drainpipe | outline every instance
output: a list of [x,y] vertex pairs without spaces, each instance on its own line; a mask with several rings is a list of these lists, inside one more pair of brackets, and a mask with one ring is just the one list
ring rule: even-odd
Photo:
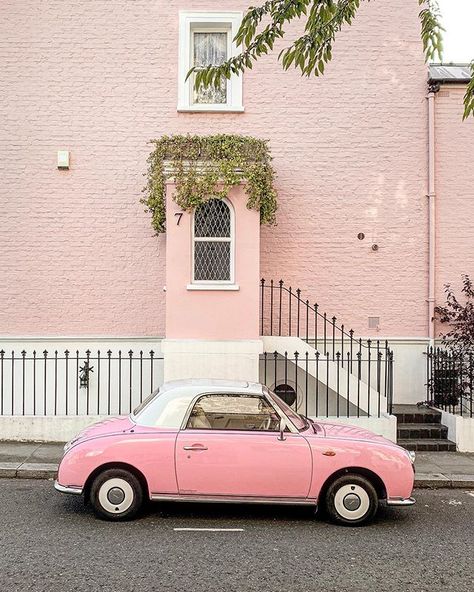
[[435,184],[435,98],[436,94],[439,90],[439,83],[431,81],[429,83],[427,99],[428,101],[428,204],[428,234],[429,254],[428,277],[428,322],[430,346],[434,346],[435,332],[434,314],[435,304],[435,259],[436,253],[435,249],[436,245],[435,218],[435,201],[436,197]]

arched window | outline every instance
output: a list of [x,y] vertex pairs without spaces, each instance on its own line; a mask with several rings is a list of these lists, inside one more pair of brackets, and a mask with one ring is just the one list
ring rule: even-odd
[[193,233],[193,283],[233,283],[234,238],[233,221],[233,212],[230,205],[226,201],[218,199],[212,199],[197,207],[194,214]]

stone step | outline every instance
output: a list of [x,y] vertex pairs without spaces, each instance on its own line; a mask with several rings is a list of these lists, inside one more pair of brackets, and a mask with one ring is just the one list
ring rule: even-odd
[[413,440],[424,439],[429,439],[446,440],[448,435],[448,428],[442,424],[436,423],[398,423],[397,428],[397,435],[398,439],[409,439]]
[[431,439],[399,439],[398,444],[408,450],[416,451],[420,452],[423,451],[456,452],[456,444],[453,442],[446,439]]
[[414,406],[395,405],[394,408],[393,413],[397,418],[398,424],[426,424],[424,423],[433,424],[441,424],[441,412],[431,409]]

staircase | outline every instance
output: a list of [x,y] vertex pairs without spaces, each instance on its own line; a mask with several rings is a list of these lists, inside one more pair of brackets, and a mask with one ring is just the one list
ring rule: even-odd
[[417,406],[418,405],[393,405],[393,413],[397,418],[397,443],[408,450],[423,452],[421,451],[433,451],[456,452],[456,444],[448,439],[448,428],[441,424],[441,412],[436,410]]
[[304,414],[319,417],[385,417],[391,413],[393,393],[393,355],[386,341],[355,338],[353,330],[337,323],[337,318],[320,311],[319,305],[304,298],[299,290],[285,285],[283,280],[276,282],[262,279],[260,285],[260,334],[263,339],[264,353],[261,359],[261,381],[272,389],[282,385],[300,393],[302,401],[296,405]]

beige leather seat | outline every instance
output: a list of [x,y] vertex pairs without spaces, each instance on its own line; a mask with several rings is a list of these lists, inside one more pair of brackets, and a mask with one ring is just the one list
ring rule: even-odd
[[190,417],[189,423],[189,427],[193,429],[211,429],[212,427],[204,412],[202,411],[197,414]]

